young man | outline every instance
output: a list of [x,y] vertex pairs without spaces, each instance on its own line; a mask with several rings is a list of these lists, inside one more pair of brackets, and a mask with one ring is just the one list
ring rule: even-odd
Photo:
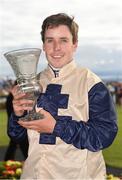
[[101,150],[111,145],[117,133],[117,124],[116,115],[112,99],[106,87],[99,77],[98,77],[88,69],[78,67],[73,60],[73,56],[78,44],[78,26],[74,21],[74,19],[65,14],[56,14],[46,18],[43,23],[41,32],[43,44],[43,48],[48,62],[48,67],[38,75],[40,82],[43,87],[43,91],[38,99],[37,110],[44,115],[44,118],[40,120],[26,122],[18,121],[19,116],[23,115],[24,111],[30,109],[28,105],[32,103],[32,101],[23,99],[25,93],[16,94],[16,88],[13,90],[14,100],[13,99],[14,112],[10,120],[9,135],[19,141],[21,139],[28,133],[29,141],[29,150],[28,157],[24,165],[22,179],[37,179],[44,180],[48,179],[63,180],[68,180],[70,179],[75,180],[79,179],[90,180],[104,180],[106,175],[105,165]]

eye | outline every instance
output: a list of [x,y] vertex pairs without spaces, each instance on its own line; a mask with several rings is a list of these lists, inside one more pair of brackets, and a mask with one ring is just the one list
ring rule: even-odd
[[62,38],[61,41],[62,42],[66,43],[67,42],[69,41],[65,38]]
[[50,39],[49,39],[45,42],[50,43],[54,40]]
[[52,38],[48,38],[44,41],[47,43],[49,43],[53,42],[53,39]]

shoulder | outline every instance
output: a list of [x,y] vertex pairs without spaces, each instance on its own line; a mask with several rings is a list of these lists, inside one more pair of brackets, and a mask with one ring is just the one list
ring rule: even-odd
[[79,75],[81,78],[81,80],[83,80],[87,83],[88,91],[95,85],[100,82],[102,82],[101,78],[93,72],[88,68],[82,67],[77,67],[77,71]]
[[43,70],[37,74],[37,78],[38,80],[43,77],[44,77],[47,71],[47,69],[45,69]]

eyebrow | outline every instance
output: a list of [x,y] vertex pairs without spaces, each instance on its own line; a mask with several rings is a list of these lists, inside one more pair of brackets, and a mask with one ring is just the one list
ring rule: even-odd
[[[45,40],[50,39],[55,39],[52,37],[45,37]],[[66,37],[61,37],[58,39],[68,39],[66,40],[70,39]]]
[[45,37],[45,39],[52,39],[54,37]]

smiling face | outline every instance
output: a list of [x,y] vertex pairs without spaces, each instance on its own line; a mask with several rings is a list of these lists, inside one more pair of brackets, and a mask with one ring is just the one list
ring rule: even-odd
[[65,65],[72,61],[73,57],[73,55],[77,47],[77,42],[73,44],[73,38],[71,33],[69,29],[66,25],[58,25],[60,26],[52,27],[53,28],[49,27],[48,28],[45,32],[44,39],[43,49],[45,52],[46,57],[49,64],[56,68],[61,68]]

